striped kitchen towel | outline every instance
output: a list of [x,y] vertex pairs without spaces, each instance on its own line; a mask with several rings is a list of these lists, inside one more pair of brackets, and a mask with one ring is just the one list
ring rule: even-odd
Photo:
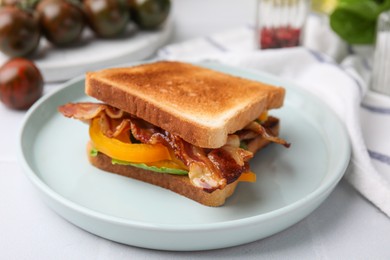
[[307,30],[304,47],[267,50],[257,50],[254,45],[254,27],[248,26],[209,36],[167,46],[159,51],[159,59],[193,61],[211,60],[220,62],[225,64],[264,71],[292,81],[320,98],[332,108],[345,124],[351,139],[352,153],[350,168],[345,177],[360,193],[390,217],[390,139],[388,135],[390,131],[390,98],[370,91],[368,85],[371,69],[370,53],[355,53],[326,28],[323,23],[319,23],[317,17],[309,17],[310,26],[322,27],[313,31],[313,28]]

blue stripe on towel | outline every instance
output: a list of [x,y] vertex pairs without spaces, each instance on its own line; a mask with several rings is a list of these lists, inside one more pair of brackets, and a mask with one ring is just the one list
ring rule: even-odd
[[376,152],[369,150],[368,151],[369,155],[372,159],[377,160],[388,165],[390,165],[390,156]]
[[168,56],[172,53],[165,47],[163,48],[162,48],[158,51],[161,53],[165,56]]
[[209,37],[204,38],[211,44],[219,50],[223,52],[227,52],[228,50],[222,45],[217,42],[213,39],[213,38]]
[[306,49],[315,59],[321,63],[324,63],[329,64],[335,66],[346,73],[356,84],[358,87],[360,96],[362,97],[363,93],[363,87],[359,81],[358,79],[357,79],[342,67],[340,65],[329,59],[326,59],[326,56],[316,51],[308,49]]
[[315,59],[321,63],[323,63],[328,62],[325,59],[320,53],[310,49],[306,49]]
[[377,107],[370,105],[362,103],[361,106],[363,108],[369,111],[374,113],[385,114],[390,115],[390,108],[385,108]]
[[368,62],[367,58],[363,58],[363,65],[366,70],[372,71],[372,67],[370,65],[369,60]]

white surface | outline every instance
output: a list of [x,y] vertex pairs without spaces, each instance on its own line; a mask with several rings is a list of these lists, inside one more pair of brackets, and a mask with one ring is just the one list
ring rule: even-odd
[[[98,237],[76,227],[57,215],[44,204],[16,162],[16,153],[17,135],[24,113],[10,111],[0,104],[0,235],[0,259],[204,259],[232,258],[237,259],[389,259],[390,221],[383,213],[362,197],[343,179],[327,200],[308,217],[292,227],[271,237],[245,245],[226,249],[201,252],[171,252],[142,249],[120,244]],[[187,0],[174,0],[175,32],[172,42],[177,42],[197,36],[204,36],[238,27],[252,21],[254,0],[211,0],[207,1]],[[364,123],[369,124],[368,118],[374,113],[370,110],[362,109]],[[387,167],[383,162],[377,161],[378,167]],[[55,86],[46,86],[46,91],[51,91]],[[387,118],[387,114],[379,114],[380,117]],[[370,131],[364,134],[370,137]],[[381,128],[374,125],[374,129]]]

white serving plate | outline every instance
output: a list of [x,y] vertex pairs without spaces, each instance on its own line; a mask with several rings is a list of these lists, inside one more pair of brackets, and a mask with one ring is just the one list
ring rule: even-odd
[[95,168],[88,163],[85,146],[88,140],[88,126],[77,121],[66,118],[57,112],[57,107],[67,102],[92,100],[84,95],[84,78],[78,78],[69,82],[52,94],[44,97],[29,110],[21,130],[18,156],[21,165],[29,178],[41,194],[44,201],[55,211],[64,218],[85,230],[102,237],[125,244],[147,248],[165,250],[206,250],[234,246],[250,242],[272,235],[300,221],[317,208],[330,193],[344,174],[350,158],[350,147],[347,134],[343,125],[328,107],[316,98],[290,83],[268,75],[209,63],[204,63],[200,65],[236,75],[283,86],[287,91],[284,108],[270,112],[281,119],[281,136],[293,144],[289,150],[279,145],[271,145],[259,152],[251,162],[251,168],[258,176],[256,183],[240,183],[235,193],[224,206],[216,208],[206,207],[186,198],[164,189],[124,177],[104,172]]
[[[45,82],[58,82],[68,80],[81,75],[88,71],[110,66],[142,60],[150,57],[171,38],[173,30],[173,19],[169,18],[164,25],[159,30],[153,31],[137,31],[135,27],[130,24],[128,30],[122,37],[111,39],[104,39],[96,38],[91,31],[86,27],[80,41],[77,45],[65,48],[58,48],[53,46],[42,36],[39,47],[32,57],[28,57],[37,65],[41,72]],[[0,65],[7,61],[9,58],[0,52]]]

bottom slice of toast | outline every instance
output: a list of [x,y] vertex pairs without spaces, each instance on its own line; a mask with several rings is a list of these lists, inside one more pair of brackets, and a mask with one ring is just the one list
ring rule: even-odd
[[[87,152],[90,163],[96,167],[102,170],[135,179],[161,187],[172,191],[207,206],[211,206],[215,207],[223,205],[226,199],[233,194],[239,181],[236,181],[227,185],[224,189],[218,189],[210,193],[207,192],[193,185],[187,175],[179,175],[155,172],[127,165],[112,164],[112,161],[110,157],[100,152],[95,156],[90,156],[90,151],[92,147],[90,143],[87,144]],[[253,152],[253,153],[269,144],[269,141],[260,137],[253,140],[248,146],[249,150]],[[279,120],[275,118],[271,118],[268,123],[266,129],[276,137],[279,133]]]
[[132,166],[113,164],[111,162],[111,158],[100,152],[95,156],[88,155],[90,163],[99,169],[149,183],[154,185],[159,186],[177,193],[200,203],[207,206],[212,206],[216,207],[224,204],[226,199],[233,194],[236,188],[238,181],[232,183],[228,185],[222,190],[216,190],[211,193],[206,192],[201,189],[194,186],[190,181],[187,175],[177,175],[150,171]]

